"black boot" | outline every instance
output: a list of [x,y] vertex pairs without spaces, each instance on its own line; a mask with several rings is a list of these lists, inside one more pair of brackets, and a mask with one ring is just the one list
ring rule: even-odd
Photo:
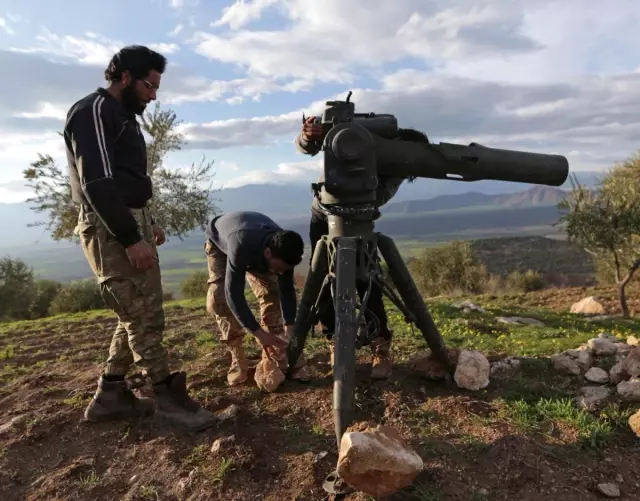
[[84,416],[87,421],[94,422],[99,422],[140,417],[153,414],[154,410],[154,402],[150,399],[144,398],[140,399],[135,396],[126,381],[106,381],[102,375],[98,382],[98,389],[86,409]]
[[153,385],[156,397],[156,416],[166,421],[170,424],[188,431],[201,431],[215,424],[217,420],[216,415],[201,407],[200,404],[191,399],[186,388],[186,372],[178,372],[171,374],[164,382]]

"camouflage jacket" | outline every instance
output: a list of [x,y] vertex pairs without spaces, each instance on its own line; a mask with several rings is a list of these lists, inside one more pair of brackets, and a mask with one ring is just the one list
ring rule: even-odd
[[[379,176],[379,184],[377,190],[377,203],[380,207],[384,205],[396,194],[405,178],[401,177],[385,176]],[[303,137],[301,132],[294,138],[294,143],[298,152],[309,155],[314,156],[321,151],[322,143],[315,141],[308,142]],[[312,210],[317,212],[318,208],[318,200],[314,197],[312,204]],[[324,180],[322,174],[320,181]]]

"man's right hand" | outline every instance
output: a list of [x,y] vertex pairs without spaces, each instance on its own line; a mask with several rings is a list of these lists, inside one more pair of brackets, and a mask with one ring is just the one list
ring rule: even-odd
[[321,126],[313,123],[315,117],[311,116],[303,123],[302,130],[302,135],[306,142],[315,141],[319,141],[323,140],[324,136],[324,132]]
[[274,334],[268,332],[262,329],[259,329],[252,333],[267,352],[273,351],[277,352],[274,355],[278,353],[282,353],[286,349],[288,344],[286,340]]
[[135,268],[142,269],[151,269],[157,262],[156,254],[151,246],[145,240],[141,240],[125,249],[131,263]]

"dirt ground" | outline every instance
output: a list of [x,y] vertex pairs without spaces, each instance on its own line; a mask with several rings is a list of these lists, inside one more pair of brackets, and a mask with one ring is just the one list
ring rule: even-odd
[[[22,324],[0,338],[0,367],[0,426],[17,417],[14,425],[0,433],[0,497],[3,501],[34,500],[330,500],[322,488],[324,477],[334,469],[337,456],[331,410],[332,384],[328,351],[319,341],[310,350],[310,362],[316,369],[318,377],[309,383],[288,381],[273,395],[258,391],[253,384],[231,389],[224,384],[228,357],[212,335],[212,326],[202,308],[175,308],[168,311],[167,341],[174,369],[187,369],[193,394],[211,411],[220,412],[235,403],[238,413],[210,430],[195,434],[179,432],[151,420],[92,425],[82,422],[83,410],[94,392],[115,323],[111,317]],[[392,379],[375,383],[368,378],[370,357],[363,350],[358,368],[356,428],[383,423],[395,427],[424,460],[425,468],[413,485],[389,499],[396,500],[460,500],[581,501],[602,499],[595,486],[603,482],[617,482],[624,500],[640,499],[640,442],[629,433],[618,435],[604,447],[577,448],[575,430],[559,426],[543,434],[525,433],[497,412],[496,401],[522,388],[523,380],[493,381],[486,391],[466,392],[449,383],[424,380],[397,361]],[[525,391],[543,394],[548,385],[571,394],[571,383],[545,374],[527,379]],[[342,498],[349,501],[373,499],[359,492]],[[211,447],[220,438],[220,449],[212,452]]]

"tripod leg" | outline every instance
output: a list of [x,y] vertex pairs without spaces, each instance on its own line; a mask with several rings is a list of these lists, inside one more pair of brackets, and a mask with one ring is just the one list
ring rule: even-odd
[[412,278],[393,240],[385,235],[379,234],[378,247],[382,256],[389,268],[389,274],[407,308],[412,312],[415,317],[416,325],[422,334],[437,360],[441,362],[453,376],[454,369],[449,361],[442,338],[415,283]]
[[356,301],[356,262],[358,239],[349,237],[340,237],[338,240],[336,258],[336,285],[335,308],[336,317],[335,348],[333,374],[334,378],[333,409],[335,430],[338,448],[343,434],[351,422],[354,409],[355,369],[355,345],[357,330]]
[[288,347],[288,375],[290,375],[298,359],[304,348],[307,335],[311,328],[313,320],[311,314],[311,310],[321,290],[323,282],[328,271],[328,253],[326,239],[319,239],[314,250],[311,264],[297,312],[294,333]]

